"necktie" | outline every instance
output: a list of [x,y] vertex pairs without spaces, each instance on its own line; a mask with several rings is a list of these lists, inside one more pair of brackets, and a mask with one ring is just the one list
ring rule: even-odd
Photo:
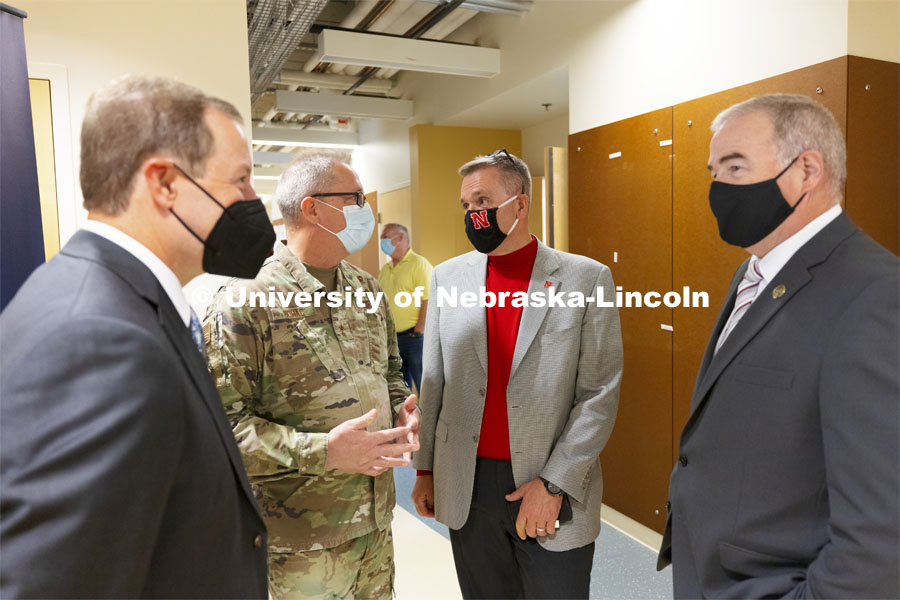
[[718,352],[724,342],[753,302],[756,295],[757,289],[763,278],[758,266],[758,258],[753,257],[738,287],[734,308],[719,337],[715,351]]
[[206,361],[205,345],[203,331],[199,320],[193,309],[191,309],[190,325],[192,338],[199,351]]

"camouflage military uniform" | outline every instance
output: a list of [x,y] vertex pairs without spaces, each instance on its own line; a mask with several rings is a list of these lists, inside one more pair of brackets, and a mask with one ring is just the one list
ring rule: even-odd
[[[329,430],[376,407],[379,415],[369,431],[390,428],[409,391],[403,380],[393,320],[386,299],[372,315],[358,307],[273,307],[229,306],[225,287],[219,290],[203,322],[211,368],[269,532],[270,590],[276,598],[295,587],[287,582],[289,555],[305,552],[310,579],[318,578],[309,560],[315,552],[329,560],[321,550],[352,551],[352,541],[377,531],[389,533],[378,538],[390,545],[389,527],[396,498],[391,470],[376,477],[325,469]],[[249,292],[302,292],[324,291],[324,287],[285,246],[278,244],[274,256],[267,260],[254,281],[231,280],[233,302],[242,286]],[[337,291],[360,288],[374,293],[382,291],[376,279],[343,261],[337,269]],[[388,581],[392,581],[394,565],[390,551]],[[341,597],[333,589],[321,597]]]

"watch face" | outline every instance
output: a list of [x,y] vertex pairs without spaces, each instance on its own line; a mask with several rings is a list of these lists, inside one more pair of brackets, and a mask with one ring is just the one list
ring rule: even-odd
[[563,493],[561,488],[550,482],[546,480],[543,480],[546,490],[552,495],[560,495]]

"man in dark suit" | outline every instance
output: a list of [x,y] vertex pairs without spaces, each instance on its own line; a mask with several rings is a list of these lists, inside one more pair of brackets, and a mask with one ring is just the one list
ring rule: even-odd
[[274,242],[274,232],[249,182],[252,165],[238,112],[232,105],[170,80],[125,77],[96,92],[88,103],[81,138],[81,183],[89,221],[53,259],[33,273],[0,317],[3,339],[0,355],[0,534],[0,596],[5,597],[163,597],[266,598],[266,530],[251,494],[232,433],[202,355],[202,332],[180,287],[204,271],[253,277]]
[[738,269],[712,335],[698,375],[689,419],[681,435],[680,456],[670,480],[668,521],[658,567],[672,563],[675,597],[754,597],[897,598],[900,557],[900,501],[898,348],[900,344],[898,294],[898,259],[854,226],[840,206],[845,179],[846,149],[838,124],[826,109],[805,96],[775,95],[755,98],[727,109],[714,120],[709,165],[713,178],[709,199],[724,241],[747,248],[752,257]]

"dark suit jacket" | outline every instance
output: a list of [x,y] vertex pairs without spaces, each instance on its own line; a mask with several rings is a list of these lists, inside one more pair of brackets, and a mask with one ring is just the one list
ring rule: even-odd
[[167,295],[150,270],[128,252],[95,234],[80,231],[55,258],[34,272],[1,316],[0,389],[0,595],[5,598],[126,597],[267,597],[265,529],[251,494],[233,436],[205,362]]
[[[682,434],[680,456],[670,480],[670,513],[658,567],[672,561],[675,597],[759,597],[897,598],[900,557],[900,463],[900,412],[898,302],[900,264],[897,257],[880,247],[842,214],[797,251],[749,309],[714,357],[715,342],[733,307],[735,290],[747,267],[745,263],[734,276],[728,301],[721,311],[698,376],[690,416]],[[783,284],[784,294],[776,298],[773,291]]]

